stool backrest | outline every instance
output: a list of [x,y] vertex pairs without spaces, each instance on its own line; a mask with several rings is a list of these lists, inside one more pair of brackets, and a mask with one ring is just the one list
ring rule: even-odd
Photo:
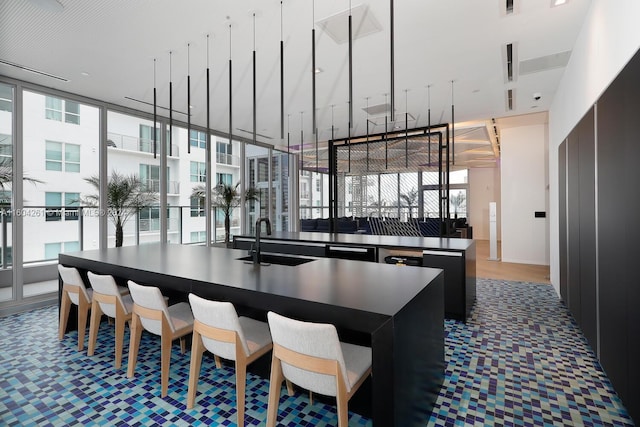
[[[305,322],[292,319],[270,311],[267,316],[275,350],[276,344],[298,353],[318,358],[334,360],[338,362],[348,392],[351,390],[339,338],[335,326],[331,324]],[[311,391],[322,394],[335,396],[337,388],[335,376],[317,373],[282,362],[283,376],[296,384]]]
[[[159,288],[151,286],[143,286],[129,280],[128,285],[134,304],[152,310],[161,311],[165,317],[172,332],[175,332],[175,327],[169,314],[167,304]],[[145,330],[158,335],[162,335],[162,320],[147,318],[140,316],[141,322]]]
[[[58,270],[63,283],[72,286],[78,287],[79,291],[84,294],[87,301],[90,301],[89,295],[87,291],[83,280],[77,269],[73,267],[66,267],[58,263]],[[69,296],[74,305],[79,305],[79,300],[77,293],[69,292]]]
[[[88,278],[94,291],[94,295],[97,293],[109,296],[114,296],[123,309],[124,313],[127,314],[127,308],[123,301],[119,290],[114,278],[110,275],[99,275],[92,272],[88,272]],[[101,301],[97,301],[101,309],[107,316],[114,318],[116,317],[116,305]]]
[[[205,299],[193,294],[189,294],[189,300],[193,314],[195,319],[204,324],[215,328],[237,332],[246,356],[250,356],[250,353],[243,330],[240,324],[237,313],[232,303],[228,302],[214,301]],[[236,360],[236,349],[235,344],[216,340],[202,336],[203,343],[206,349],[212,353],[228,360]]]

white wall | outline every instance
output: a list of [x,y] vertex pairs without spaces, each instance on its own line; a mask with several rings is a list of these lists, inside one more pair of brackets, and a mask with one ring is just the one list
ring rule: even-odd
[[469,223],[473,228],[473,239],[484,240],[489,240],[489,202],[496,202],[498,207],[497,230],[497,239],[501,240],[500,214],[499,210],[501,205],[500,200],[501,196],[500,191],[500,168],[470,168],[468,180],[469,184]]
[[637,22],[640,15],[640,3],[636,0],[593,0],[582,29],[577,39],[570,59],[549,111],[549,182],[550,186],[549,199],[551,216],[550,221],[550,253],[551,281],[559,294],[559,261],[558,184],[558,147],[568,134],[640,47],[640,27]]
[[543,124],[537,125],[505,128],[501,132],[501,213],[502,261],[529,264],[549,265],[548,249],[548,218],[534,218],[534,211],[547,211],[547,169],[546,165],[547,127]]

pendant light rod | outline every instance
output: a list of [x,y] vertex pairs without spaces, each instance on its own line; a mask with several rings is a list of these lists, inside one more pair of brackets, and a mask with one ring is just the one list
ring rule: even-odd
[[280,138],[284,140],[284,52],[283,29],[283,1],[281,0],[280,3],[280,33],[281,37],[280,44]]
[[290,118],[291,114],[288,114],[287,121],[287,152],[290,153]]
[[303,165],[303,161],[302,159],[304,155],[304,146],[303,139],[304,141],[303,122],[303,111],[300,111],[300,152],[302,153],[301,160],[300,159],[301,166]]
[[253,32],[254,37],[253,58],[253,79],[252,83],[253,87],[253,140],[254,145],[256,144],[257,128],[257,112],[256,89],[256,15],[257,14],[253,13]]
[[[388,169],[388,142],[387,138],[388,128],[388,115],[385,114],[385,128],[384,132],[385,148],[385,169]],[[385,94],[385,107],[387,104],[387,94]]]
[[231,37],[232,34],[231,29],[231,24],[229,24],[229,61],[228,65],[229,71],[229,154],[232,154],[232,149],[233,145],[232,141],[233,135],[233,129],[232,125],[233,121],[232,116],[232,107],[233,103],[232,96],[232,58],[231,54],[232,50]]
[[350,173],[351,159],[351,140],[350,142],[351,134],[351,124],[350,122],[347,130],[348,132],[347,146],[348,154],[348,163],[347,172]]
[[408,89],[405,89],[405,168],[408,168]]
[[390,0],[390,85],[391,107],[391,122],[395,121],[395,79],[394,64],[395,60],[394,41],[394,0]]
[[[211,142],[210,119],[210,73],[209,50],[209,34],[206,35],[206,61],[207,65],[206,72],[206,124],[205,167],[205,188],[209,189],[212,188],[212,176],[211,153]],[[205,191],[205,206],[207,206],[206,215],[206,227],[205,232],[208,248],[211,244],[212,236],[211,205],[211,191]]]
[[348,74],[349,82],[349,129],[353,128],[353,48],[352,25],[352,17],[351,0],[349,2],[348,30],[349,43],[348,48],[348,56],[349,54],[348,62],[349,76]]
[[190,155],[191,151],[191,140],[190,142],[191,136],[191,90],[190,67],[190,44],[188,44],[187,47],[188,48],[187,53],[188,53],[187,58],[188,58],[187,65],[188,70],[187,73],[187,129],[188,137],[187,135],[188,152]]
[[173,52],[169,51],[169,156],[173,155],[172,154],[172,127],[173,117],[172,100],[173,96],[172,83],[172,53]]
[[451,98],[452,102],[451,106],[452,122],[451,145],[451,152],[453,165],[455,166],[455,120],[454,115],[455,117],[454,108],[454,80],[451,80]]
[[154,57],[153,78],[154,82],[153,95],[153,151],[154,159],[158,158],[157,157],[157,135],[156,131],[157,115],[157,101],[156,78],[156,60]]
[[366,108],[365,112],[366,126],[366,170],[368,173],[369,169],[369,121],[368,117],[369,105],[369,97],[366,97]]
[[429,167],[431,164],[431,142],[430,144],[431,138],[431,116],[430,95],[430,89],[431,85],[427,85],[428,110],[428,125],[427,129],[428,135],[428,161]]
[[317,133],[316,101],[316,50],[315,27],[315,0],[312,0],[312,38],[311,42],[312,60],[311,70],[312,76],[312,128],[314,133]]

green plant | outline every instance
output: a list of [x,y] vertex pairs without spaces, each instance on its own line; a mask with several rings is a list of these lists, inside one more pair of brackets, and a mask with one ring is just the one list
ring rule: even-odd
[[[221,182],[211,189],[211,206],[220,209],[223,213],[224,217],[225,237],[225,244],[230,242],[230,220],[233,210],[239,206],[242,200],[239,188],[240,182],[233,185]],[[204,184],[200,184],[193,188],[191,197],[196,197],[200,199],[204,199],[206,194],[206,188]],[[258,200],[256,188],[251,187],[244,192],[244,201]]]
[[400,197],[404,203],[409,209],[409,218],[412,218],[412,214],[413,206],[417,206],[418,202],[418,193],[417,189],[413,188],[409,192],[405,194],[401,194]]
[[[11,185],[13,177],[13,165],[12,158],[8,157],[0,158],[0,190],[4,190],[6,187]],[[26,176],[23,176],[23,180],[29,182],[34,183],[42,183],[42,181],[34,178],[30,178]]]
[[[109,217],[115,225],[116,237],[115,246],[120,247],[123,243],[123,228],[127,221],[142,208],[148,206],[157,200],[157,194],[149,190],[145,186],[136,174],[126,175],[113,171],[107,182],[107,213]],[[98,191],[98,194],[87,195],[82,201],[85,204],[92,207],[97,207],[99,203],[99,197],[100,181],[98,176],[94,175],[84,180],[90,184]]]

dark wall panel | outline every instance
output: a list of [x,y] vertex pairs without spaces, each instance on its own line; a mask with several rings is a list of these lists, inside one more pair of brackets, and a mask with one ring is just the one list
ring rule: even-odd
[[580,272],[580,168],[580,150],[578,132],[576,128],[570,134],[567,140],[567,154],[568,158],[567,167],[567,228],[568,232],[567,243],[567,305],[578,324],[582,326],[581,315]]
[[563,301],[567,304],[567,243],[567,223],[566,210],[567,206],[566,199],[567,193],[566,188],[567,182],[566,177],[567,143],[565,139],[560,145],[558,154],[559,186],[559,266],[560,294]]
[[640,338],[638,334],[640,297],[638,274],[638,246],[640,242],[640,228],[637,223],[640,210],[640,140],[638,132],[638,121],[640,113],[640,57],[637,53],[597,102],[598,218],[598,249],[601,363],[632,417],[640,424],[640,372],[637,365],[640,360]]
[[596,235],[595,212],[595,135],[594,110],[592,107],[579,123],[577,127],[579,150],[579,231],[580,235],[579,244],[579,260],[580,313],[580,322],[581,328],[591,347],[597,354],[597,312],[596,289]]

